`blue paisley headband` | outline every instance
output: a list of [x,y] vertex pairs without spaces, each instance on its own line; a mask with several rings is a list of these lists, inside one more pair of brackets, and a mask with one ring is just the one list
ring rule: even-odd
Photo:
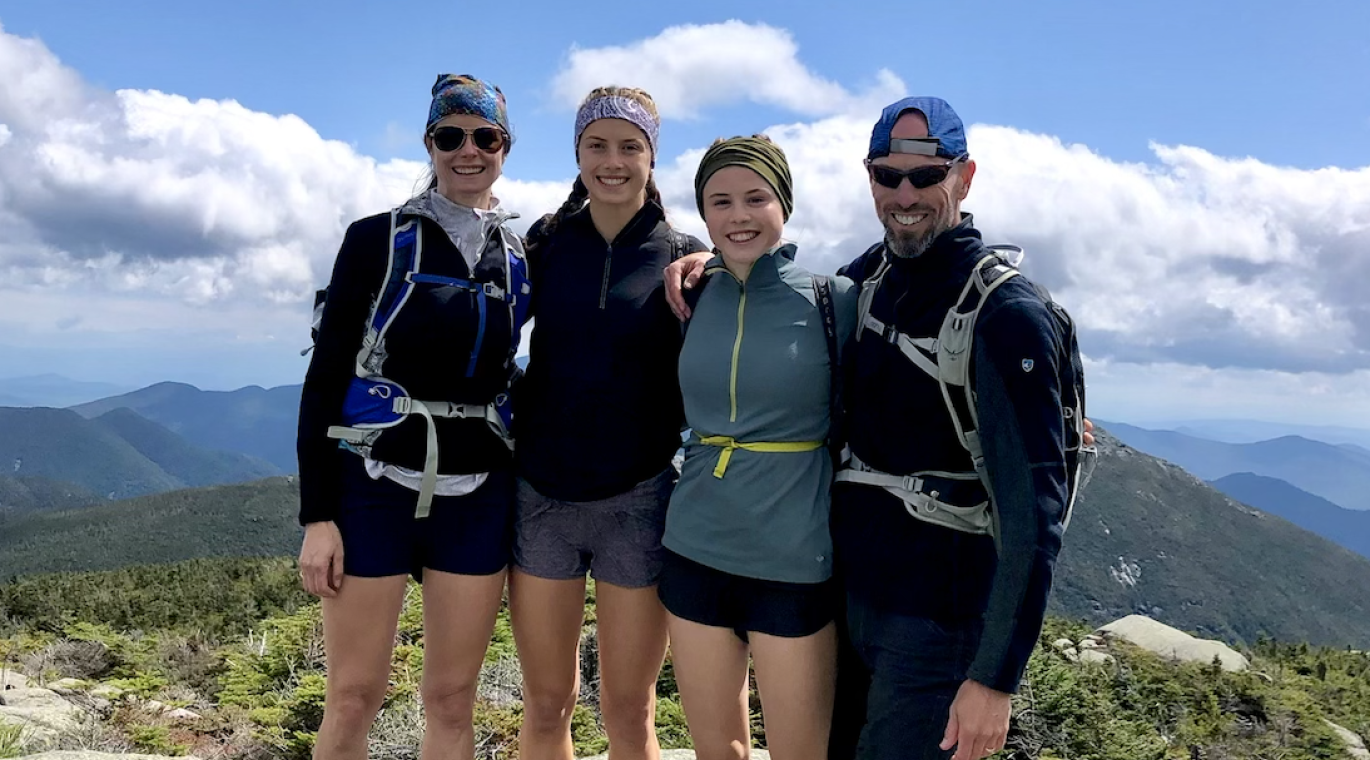
[[581,136],[590,123],[601,119],[612,118],[625,120],[632,123],[645,133],[654,162],[657,151],[657,142],[659,134],[659,120],[655,117],[638,101],[627,97],[615,95],[606,95],[588,100],[579,110],[576,117],[574,145],[578,147]]
[[441,74],[432,88],[432,99],[426,128],[430,128],[441,119],[454,114],[462,114],[480,117],[502,129],[512,143],[512,138],[505,99],[498,87],[468,75]]

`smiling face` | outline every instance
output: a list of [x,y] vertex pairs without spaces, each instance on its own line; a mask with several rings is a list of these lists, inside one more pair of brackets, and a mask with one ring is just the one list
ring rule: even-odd
[[[969,191],[975,170],[975,162],[967,160],[956,164],[944,180],[927,188],[915,189],[907,178],[892,190],[871,179],[871,190],[876,212],[886,231],[886,241],[891,252],[902,257],[920,256],[938,235],[956,226],[960,219],[960,204]],[[871,164],[905,171],[922,166],[947,164],[946,157],[894,153],[873,160]],[[921,113],[914,111],[902,115],[891,130],[892,139],[929,137],[927,121]]]
[[576,150],[581,179],[588,191],[591,203],[607,205],[624,205],[641,207],[645,201],[645,187],[651,172],[652,158],[647,137],[636,125],[623,119],[607,118],[591,122],[582,133]]
[[704,186],[704,218],[710,237],[730,269],[736,273],[736,266],[747,272],[756,260],[779,244],[784,228],[784,210],[772,187],[757,173],[746,167],[733,165],[723,167],[710,176]]
[[[439,151],[430,136],[425,135],[425,143],[436,179],[438,192],[453,202],[473,208],[489,208],[492,201],[491,188],[502,172],[505,148],[492,153],[478,149],[473,138],[469,133],[457,149],[450,151]],[[455,127],[469,130],[497,126],[475,115],[455,114],[446,117],[435,123],[432,128]]]

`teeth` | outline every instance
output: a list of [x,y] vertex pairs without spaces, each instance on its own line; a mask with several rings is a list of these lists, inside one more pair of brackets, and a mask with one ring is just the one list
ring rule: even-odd
[[470,175],[482,173],[484,171],[484,167],[455,167],[454,171],[459,174],[466,175]]
[[892,216],[899,224],[906,226],[911,226],[920,222],[926,218],[926,214],[905,215],[905,214],[894,213]]
[[604,184],[610,186],[619,186],[627,182],[627,178],[616,178],[600,177],[599,181]]
[[735,243],[745,243],[755,238],[760,234],[754,231],[733,233],[727,235],[729,240]]

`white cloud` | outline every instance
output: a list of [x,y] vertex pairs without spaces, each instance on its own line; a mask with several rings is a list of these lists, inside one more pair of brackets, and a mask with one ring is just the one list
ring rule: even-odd
[[[9,287],[83,285],[177,296],[197,304],[230,298],[299,301],[325,279],[346,225],[357,218],[384,210],[411,194],[423,171],[422,163],[399,160],[379,162],[338,141],[324,139],[298,116],[256,113],[232,101],[192,100],[155,91],[95,92],[39,43],[0,32],[0,203],[0,268]],[[540,203],[562,188],[502,180],[496,189],[508,206],[521,207],[525,200]]]
[[866,91],[855,93],[807,68],[798,58],[798,47],[788,31],[761,24],[749,24],[734,20],[716,24],[671,26],[656,36],[626,45],[588,49],[572,48],[564,68],[552,81],[552,93],[557,102],[573,108],[595,87],[613,84],[640,87],[651,93],[664,117],[696,118],[708,107],[744,102],[776,106],[799,114],[818,116],[876,108],[904,93],[904,83],[888,69],[876,72]]
[[[1303,170],[1271,166],[1249,159],[1227,159],[1193,147],[1153,146],[1153,163],[1121,163],[1051,137],[1005,127],[975,125],[968,139],[979,168],[966,206],[990,242],[1015,242],[1028,249],[1025,271],[1050,288],[1082,325],[1086,353],[1119,361],[1338,373],[1370,367],[1370,308],[1364,297],[1370,272],[1370,168]],[[862,164],[872,119],[837,116],[814,122],[775,126],[766,132],[787,151],[795,181],[796,209],[785,232],[800,245],[801,260],[816,271],[833,272],[881,237]],[[692,181],[701,150],[696,149],[660,169],[661,186],[684,228],[704,236],[694,205]]]
[[1305,425],[1339,425],[1368,428],[1370,423],[1363,410],[1370,409],[1370,369],[1340,374],[1228,368],[1220,370],[1176,363],[1145,364],[1105,361],[1086,361],[1089,414],[1101,419],[1143,424],[1189,418],[1258,418],[1266,421]]
[[[318,134],[298,117],[258,114],[230,101],[196,101],[152,91],[95,92],[37,42],[0,33],[0,324],[24,325],[26,351],[54,341],[73,347],[83,340],[194,347],[211,340],[253,341],[285,364],[306,341],[309,293],[324,281],[344,228],[351,219],[383,210],[412,191],[422,165],[404,161],[379,162]],[[1370,270],[1370,168],[1302,170],[1225,157],[1191,146],[1154,145],[1148,162],[1120,162],[1052,137],[1001,126],[974,125],[968,141],[980,167],[967,205],[990,240],[1025,245],[1028,273],[1048,286],[1081,322],[1096,400],[1135,404],[1254,405],[1314,397],[1332,420],[1336,409],[1367,408],[1363,385],[1370,370],[1370,308],[1363,297]],[[786,233],[801,245],[801,261],[815,271],[832,272],[880,237],[861,161],[878,107],[862,100],[902,96],[901,82],[855,95],[798,64],[793,40],[782,30],[731,22],[707,27],[676,27],[626,47],[573,51],[553,90],[564,104],[622,71],[623,56],[632,55],[638,84],[652,91],[669,115],[698,115],[719,104],[748,101],[789,108],[805,119],[766,130],[789,154],[795,179],[796,211]],[[658,181],[676,224],[705,238],[691,188],[702,146],[659,161]],[[516,229],[562,204],[570,179],[559,182],[500,181],[495,190],[505,206],[525,213]]]

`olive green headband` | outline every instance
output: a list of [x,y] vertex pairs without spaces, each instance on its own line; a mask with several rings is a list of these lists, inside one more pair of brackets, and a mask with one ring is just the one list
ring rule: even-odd
[[730,165],[742,166],[752,170],[766,181],[774,191],[784,211],[784,217],[787,222],[793,209],[793,184],[787,160],[782,149],[770,141],[755,137],[734,137],[713,145],[702,158],[695,179],[695,187],[697,204],[700,214],[704,215],[704,187],[710,177],[720,169]]

